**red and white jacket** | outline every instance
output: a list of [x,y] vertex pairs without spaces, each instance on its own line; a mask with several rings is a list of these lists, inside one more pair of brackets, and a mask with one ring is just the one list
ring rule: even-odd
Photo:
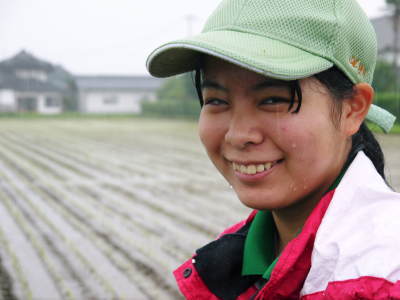
[[254,284],[256,279],[240,277],[242,258],[241,245],[246,237],[246,229],[254,217],[256,210],[247,219],[225,230],[217,240],[198,250],[196,254],[174,272],[179,287],[186,299],[204,300],[223,299],[300,299],[304,300],[335,299],[345,300],[356,299],[400,299],[400,194],[392,191],[376,171],[372,163],[363,152],[359,152],[349,167],[337,188],[324,196],[307,219],[301,233],[285,247],[272,273],[269,281],[258,291]]

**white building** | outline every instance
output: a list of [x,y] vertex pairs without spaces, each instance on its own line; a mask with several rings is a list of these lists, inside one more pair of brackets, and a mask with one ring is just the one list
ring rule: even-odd
[[5,112],[37,112],[45,114],[51,114],[60,113],[63,108],[63,94],[67,92],[68,87],[65,83],[55,80],[53,75],[61,71],[61,69],[36,58],[25,51],[18,52],[18,54],[11,58],[0,62],[0,111]]
[[56,114],[66,110],[77,110],[83,113],[96,113],[100,114],[115,113],[141,113],[141,101],[156,101],[156,90],[161,86],[163,80],[147,76],[74,76],[61,67],[42,60],[25,51],[22,51],[9,59],[0,61],[0,112],[34,112],[46,114]]
[[156,92],[162,83],[161,79],[154,78],[147,76],[76,76],[75,81],[78,89],[79,111],[83,113],[133,113],[137,114],[141,112],[141,101],[156,101]]

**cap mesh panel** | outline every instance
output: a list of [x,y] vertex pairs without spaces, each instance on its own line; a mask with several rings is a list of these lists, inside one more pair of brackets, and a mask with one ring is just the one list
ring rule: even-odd
[[[279,78],[300,78],[312,75],[312,71],[319,72],[329,65],[324,59],[336,65],[354,82],[371,82],[374,69],[377,49],[376,42],[376,36],[372,26],[364,13],[355,0],[224,0],[217,8],[207,21],[202,34],[191,38],[167,44],[164,51],[169,52],[161,56],[169,62],[175,62],[162,65],[164,60],[152,58],[149,62],[149,69],[152,74],[175,74],[183,70],[188,70],[195,68],[195,61],[191,65],[180,66],[180,63],[188,64],[184,51],[179,51],[180,59],[173,50],[170,46],[175,43],[177,48],[195,46],[197,51],[207,53],[211,55],[215,52],[220,57],[230,61],[237,61],[241,64],[274,75]],[[162,49],[157,49],[157,55],[161,55]],[[293,51],[293,46],[300,51]],[[316,58],[307,57],[305,53]],[[158,65],[154,65],[155,60]]]

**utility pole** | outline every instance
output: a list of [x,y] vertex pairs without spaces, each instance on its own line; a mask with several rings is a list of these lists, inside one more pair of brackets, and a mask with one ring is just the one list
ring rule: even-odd
[[399,40],[399,29],[400,13],[400,9],[399,7],[395,7],[395,10],[393,16],[393,30],[394,34],[393,47],[393,53],[394,51],[393,60],[393,66],[395,70],[397,70],[398,62],[399,44],[398,46]]
[[400,0],[386,0],[386,3],[392,11],[392,17],[391,15],[394,36],[393,37],[393,43],[392,47],[393,51],[393,67],[395,70],[397,75],[398,60],[399,58],[399,44],[398,46],[399,41],[400,13]]
[[187,14],[186,16],[185,14],[186,25],[187,33],[186,31],[187,36],[191,36],[193,33],[193,24],[196,19],[196,16],[192,14]]

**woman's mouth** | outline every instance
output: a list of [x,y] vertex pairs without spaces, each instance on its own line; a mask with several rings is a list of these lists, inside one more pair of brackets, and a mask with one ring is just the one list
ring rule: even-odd
[[234,171],[247,175],[253,175],[267,171],[273,167],[273,166],[282,161],[283,160],[277,160],[277,161],[258,164],[248,164],[246,165],[238,163],[232,162],[232,164]]
[[284,161],[285,160],[281,159],[279,160],[262,163],[255,163],[245,164],[236,162],[232,162],[232,166],[234,171],[235,171],[236,176],[241,180],[246,181],[251,181],[258,180],[265,177],[266,176],[271,173],[273,168],[278,164]]

